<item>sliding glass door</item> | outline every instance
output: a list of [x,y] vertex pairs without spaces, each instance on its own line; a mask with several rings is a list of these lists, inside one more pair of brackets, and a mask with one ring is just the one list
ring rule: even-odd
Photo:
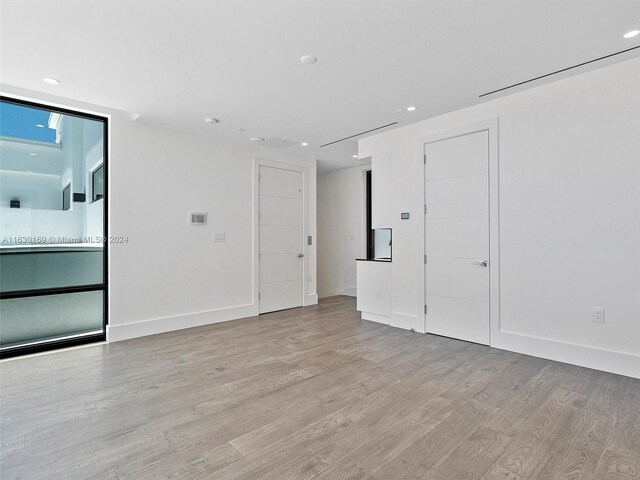
[[0,356],[5,357],[104,340],[107,317],[106,311],[107,275],[107,118],[2,97],[0,101]]

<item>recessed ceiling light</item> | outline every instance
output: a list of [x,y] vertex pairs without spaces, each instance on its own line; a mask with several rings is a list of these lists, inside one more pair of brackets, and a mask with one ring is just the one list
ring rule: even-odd
[[208,117],[204,119],[205,123],[210,124],[216,124],[220,123],[220,120],[216,118]]
[[301,145],[304,146],[308,146],[308,143],[306,142],[302,142]]
[[408,106],[406,110],[410,112],[415,111],[417,107],[413,106]]
[[259,137],[255,136],[254,137],[250,137],[249,141],[250,140],[252,142],[263,142],[265,139],[263,137]]
[[315,56],[311,55],[303,55],[300,59],[301,63],[309,65],[311,64],[315,64],[317,62],[317,58]]
[[46,83],[54,85],[59,85],[62,83],[57,79],[49,77],[43,77],[42,80]]
[[358,158],[358,155],[356,154],[351,156],[354,158]]
[[640,34],[640,30],[634,30],[630,31],[625,34],[624,33],[624,38],[627,39],[635,37],[639,35]]
[[44,125],[40,124],[36,124],[36,127],[40,128],[44,128]]
[[37,154],[38,153],[31,152],[30,155],[32,156],[36,156]]

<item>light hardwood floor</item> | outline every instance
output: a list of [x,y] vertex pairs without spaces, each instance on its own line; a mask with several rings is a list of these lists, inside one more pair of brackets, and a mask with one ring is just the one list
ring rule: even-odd
[[143,480],[195,478],[218,479],[423,479],[427,480],[496,479],[640,479],[640,381],[436,336],[416,334],[360,320],[351,297],[332,297],[315,306],[133,340],[1,362],[1,479],[43,479]]

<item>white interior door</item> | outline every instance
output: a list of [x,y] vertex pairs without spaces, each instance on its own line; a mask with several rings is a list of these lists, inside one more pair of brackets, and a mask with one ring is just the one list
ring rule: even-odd
[[263,313],[301,306],[303,302],[303,282],[304,275],[303,240],[303,176],[302,172],[264,166],[259,166],[259,313]]
[[425,268],[425,294],[427,308],[425,322],[427,332],[489,345],[490,322],[489,316],[489,131],[479,132],[425,144],[425,249],[427,257]]

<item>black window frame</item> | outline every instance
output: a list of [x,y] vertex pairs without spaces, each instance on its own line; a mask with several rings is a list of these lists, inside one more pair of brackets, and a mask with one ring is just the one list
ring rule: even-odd
[[[85,292],[101,290],[103,294],[103,327],[101,333],[61,339],[55,339],[29,344],[0,348],[0,359],[48,351],[80,345],[106,341],[106,330],[109,322],[108,311],[109,272],[108,268],[109,244],[107,240],[103,242],[103,282],[98,284],[81,285],[5,292],[0,292],[0,300],[5,299]],[[24,106],[101,122],[103,126],[103,178],[104,198],[108,196],[108,165],[109,153],[108,149],[109,121],[108,117],[60,107],[43,102],[24,100],[0,94],[0,102],[10,103]],[[103,239],[109,239],[108,218],[108,204],[106,200],[103,205]],[[11,254],[23,254],[17,252]]]

